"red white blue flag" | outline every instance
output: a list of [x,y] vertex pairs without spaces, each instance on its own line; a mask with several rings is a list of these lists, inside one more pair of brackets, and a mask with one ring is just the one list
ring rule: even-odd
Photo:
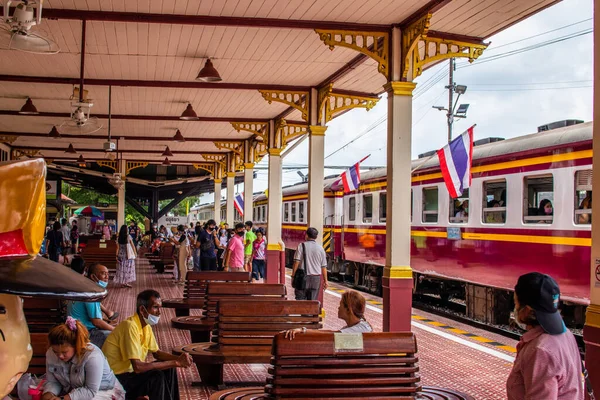
[[355,164],[347,170],[341,175],[341,179],[343,184],[344,189],[344,193],[348,193],[358,189],[360,182],[360,164],[367,159],[371,155],[368,155]]
[[244,214],[244,201],[243,194],[237,194],[234,198],[234,207],[242,217]]
[[437,151],[441,170],[446,186],[451,197],[455,199],[461,196],[464,189],[469,188],[471,183],[471,171],[473,147],[473,135],[474,125],[441,149]]

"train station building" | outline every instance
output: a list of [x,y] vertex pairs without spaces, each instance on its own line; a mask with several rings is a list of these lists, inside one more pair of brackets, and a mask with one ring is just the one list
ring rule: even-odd
[[[367,112],[383,99],[387,99],[387,174],[380,187],[386,190],[385,257],[382,280],[382,302],[368,296],[367,316],[377,332],[415,332],[419,343],[422,380],[430,386],[444,387],[480,398],[504,398],[505,382],[497,378],[510,371],[517,342],[412,310],[413,274],[411,259],[411,145],[414,80],[428,68],[454,57],[476,63],[489,45],[487,38],[555,4],[555,0],[411,0],[263,1],[254,0],[60,1],[35,8],[38,24],[30,30],[44,37],[17,38],[0,51],[0,161],[45,159],[48,182],[54,182],[59,200],[61,181],[118,196],[117,226],[126,225],[124,204],[129,204],[154,223],[187,197],[214,192],[212,216],[219,222],[223,207],[225,220],[232,227],[236,221],[234,200],[236,184],[244,183],[244,216],[254,216],[254,166],[268,157],[268,190],[265,199],[267,250],[266,283],[284,283],[293,294],[285,268],[282,162],[299,141],[309,140],[305,225],[318,229],[320,242],[330,226],[325,215],[325,144],[328,122],[347,112]],[[590,290],[584,333],[586,363],[598,394],[600,390],[600,225],[592,223]],[[166,310],[159,326],[155,327],[160,346],[167,351],[191,342],[187,333],[170,327],[173,310]],[[149,270],[135,289],[157,288],[164,297],[180,297],[183,289],[169,284],[140,257],[137,268]],[[265,381],[266,367],[228,365],[224,371],[226,382]],[[125,316],[132,312],[135,294],[110,286],[107,304]],[[341,289],[332,288],[321,297],[325,312],[325,329],[341,329],[335,317]],[[180,374],[182,398],[208,398],[212,390],[190,386],[199,374],[187,371]],[[594,161],[600,160],[600,128],[594,127]],[[595,197],[592,208],[600,210],[600,196]],[[480,379],[479,365],[489,377]],[[592,182],[600,188],[600,174]],[[159,201],[171,200],[160,210]],[[223,188],[226,192],[224,204],[220,201]],[[0,183],[1,190],[14,190]],[[600,18],[596,9],[595,27]]]

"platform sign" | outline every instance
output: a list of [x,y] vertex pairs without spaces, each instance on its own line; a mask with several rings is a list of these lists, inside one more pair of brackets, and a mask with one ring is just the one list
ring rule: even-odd
[[448,240],[460,240],[462,239],[460,227],[448,227],[447,230],[447,236]]
[[334,346],[335,352],[354,352],[363,351],[363,340],[362,333],[334,333]]
[[175,227],[175,228],[179,225],[188,225],[187,217],[183,216],[179,217],[173,216],[162,216],[158,221],[158,226],[163,225],[168,229],[172,228],[170,227]]

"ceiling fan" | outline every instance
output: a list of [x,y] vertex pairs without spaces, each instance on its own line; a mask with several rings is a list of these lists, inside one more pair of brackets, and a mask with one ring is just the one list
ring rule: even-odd
[[[32,27],[41,25],[42,16],[42,6],[43,0],[8,0],[4,2],[2,22],[0,25],[0,47],[9,50],[17,50],[30,53],[39,54],[56,54],[61,51],[57,43],[45,36],[31,30]],[[10,15],[11,4],[14,10]]]
[[76,87],[74,91],[74,99],[79,97],[79,101],[71,103],[71,113],[70,118],[65,120],[59,125],[58,130],[61,134],[90,134],[99,131],[103,126],[97,117],[90,117],[91,108],[94,104],[84,96],[88,94],[86,90],[80,98],[79,96],[79,88]]

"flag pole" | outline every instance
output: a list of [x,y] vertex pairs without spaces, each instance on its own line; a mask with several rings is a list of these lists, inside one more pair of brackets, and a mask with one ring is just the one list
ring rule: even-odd
[[[420,168],[429,161],[435,156],[437,156],[437,150],[435,153],[428,157],[420,163],[413,169],[411,170],[411,174],[413,173]],[[463,132],[461,135],[468,131],[468,130],[473,128],[477,126],[477,124],[473,124],[473,125]]]

